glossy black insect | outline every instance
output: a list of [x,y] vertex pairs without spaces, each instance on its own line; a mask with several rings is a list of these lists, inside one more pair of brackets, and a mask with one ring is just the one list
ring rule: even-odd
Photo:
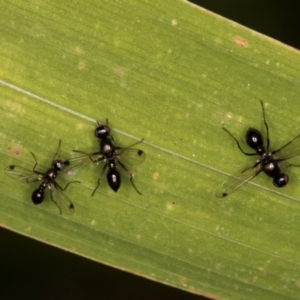
[[56,158],[60,148],[61,142],[59,140],[58,148],[55,154],[51,163],[51,167],[43,172],[37,171],[36,169],[38,165],[35,155],[31,151],[31,154],[35,160],[35,164],[32,170],[21,167],[15,165],[11,165],[5,168],[5,173],[10,177],[14,179],[29,183],[41,181],[40,185],[37,189],[33,191],[31,198],[34,204],[39,204],[43,202],[45,195],[45,190],[48,188],[50,191],[50,195],[51,199],[59,209],[60,213],[73,214],[74,212],[74,206],[70,199],[62,192],[72,183],[81,183],[78,181],[70,181],[63,189],[56,181],[57,177],[63,174],[71,174],[72,170],[71,165],[69,160],[64,161]]
[[243,154],[249,156],[253,156],[257,155],[261,157],[256,162],[253,167],[248,168],[241,172],[233,176],[221,186],[216,192],[216,197],[225,197],[241,187],[260,173],[263,172],[269,177],[273,178],[273,184],[277,187],[282,187],[286,186],[289,180],[288,175],[283,172],[283,169],[289,167],[294,166],[299,167],[299,165],[290,164],[284,165],[282,162],[296,156],[300,155],[300,134],[280,148],[274,151],[269,151],[270,144],[269,133],[269,129],[266,120],[264,106],[263,102],[261,101],[263,115],[263,119],[267,135],[267,143],[265,148],[264,141],[261,132],[253,128],[249,128],[246,134],[246,142],[251,149],[255,150],[255,153],[246,153],[241,147],[238,141],[224,126],[223,129],[235,140],[238,147]]
[[107,179],[108,183],[112,190],[117,192],[121,185],[121,175],[117,168],[118,164],[127,172],[130,178],[131,183],[138,194],[142,194],[136,187],[133,181],[133,176],[125,164],[134,165],[142,163],[145,159],[145,154],[142,150],[131,148],[134,146],[142,142],[143,140],[133,144],[126,148],[117,147],[112,136],[110,134],[110,128],[108,125],[108,119],[105,125],[97,122],[97,126],[94,132],[95,136],[99,139],[99,144],[100,150],[96,152],[90,154],[77,150],[73,150],[74,152],[86,154],[83,156],[74,158],[69,161],[76,161],[83,165],[90,162],[96,164],[101,161],[103,161],[104,165],[100,172],[97,184],[92,194],[93,197],[100,184],[101,179],[107,168]]

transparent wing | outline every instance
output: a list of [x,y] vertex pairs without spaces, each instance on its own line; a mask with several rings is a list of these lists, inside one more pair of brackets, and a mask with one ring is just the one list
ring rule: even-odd
[[300,155],[300,134],[293,139],[282,147],[277,150],[273,151],[273,153],[275,156],[277,159],[277,156],[280,161],[283,160],[287,160],[293,157]]
[[244,185],[259,174],[261,170],[259,164],[257,167],[251,168],[248,169],[235,175],[232,175],[228,180],[221,184],[221,186],[217,189],[216,194],[215,192],[216,197],[221,198],[225,197],[232,193]]
[[14,179],[20,181],[28,183],[34,182],[42,180],[43,176],[43,174],[37,171],[34,171],[29,169],[14,165],[9,165],[11,166],[6,167],[4,171],[5,171],[5,174]]
[[65,194],[60,188],[56,182],[55,181],[52,185],[51,183],[50,189],[51,199],[59,209],[61,213],[65,213],[66,214],[71,215],[76,211],[72,202]]
[[77,160],[70,159],[62,162],[64,165],[64,169],[58,173],[60,176],[65,177],[79,174],[81,170],[85,168],[86,166],[84,165],[88,163],[88,160],[86,160],[86,163],[84,159],[79,160]]
[[144,161],[146,156],[144,151],[140,150],[141,149],[129,148],[117,148],[116,151],[117,156],[120,161],[127,165],[135,165],[140,164]]
[[70,164],[70,168],[68,165],[67,171],[65,168],[63,172],[67,174],[68,175],[75,175],[80,174],[95,166],[98,162],[103,160],[104,159],[103,155],[99,152],[94,152],[96,153],[87,154],[69,159],[68,161]]

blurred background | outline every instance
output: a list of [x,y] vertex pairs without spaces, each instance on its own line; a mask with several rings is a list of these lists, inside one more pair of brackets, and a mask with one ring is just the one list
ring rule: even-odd
[[[1,267],[1,278],[0,299],[15,299],[20,298],[20,290],[23,298],[40,299],[97,299],[101,298],[108,299],[184,299],[191,300],[207,299],[194,295],[135,276],[63,251],[17,234],[0,227],[1,253],[0,259]],[[195,0],[194,3],[218,14],[289,45],[298,49],[300,48],[299,22],[300,1],[288,0],[279,0],[275,1],[267,0],[254,1],[250,0],[222,0],[218,1],[204,0]]]
[[213,1],[209,0],[194,0],[189,2],[196,4],[204,8],[256,31],[280,41],[295,48],[300,49],[300,35],[298,31],[300,23],[299,15],[300,11],[300,2],[291,0],[280,0],[276,1],[268,0],[253,1],[249,0],[245,0],[241,1],[237,0],[217,0]]

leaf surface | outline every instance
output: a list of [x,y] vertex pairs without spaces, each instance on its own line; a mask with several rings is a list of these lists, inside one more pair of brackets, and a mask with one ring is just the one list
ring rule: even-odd
[[110,189],[104,176],[95,197],[90,196],[96,184],[101,165],[75,177],[82,185],[71,185],[65,192],[75,205],[75,214],[71,216],[61,215],[48,197],[38,207],[32,204],[30,197],[35,185],[23,184],[4,175],[0,183],[0,221],[2,226],[41,241],[106,264],[195,293],[225,299],[298,299],[300,295],[299,267],[300,263],[299,169],[289,168],[290,184],[286,189],[276,189],[269,178],[263,174],[225,199],[215,198],[215,191],[229,176],[254,164],[253,158],[242,156],[235,143],[222,129],[223,124],[244,144],[244,136],[247,128],[251,126],[263,131],[262,114],[259,99],[264,101],[270,130],[272,151],[299,134],[299,52],[280,43],[190,4],[178,0],[154,1],[26,1],[1,1],[0,22],[1,62],[0,77],[1,141],[0,163],[3,169],[11,164],[32,169],[34,163],[30,152],[34,152],[40,166],[47,168],[57,148],[58,140],[63,140],[59,155],[64,159],[74,157],[73,149],[90,153],[98,150],[98,143],[93,134],[97,119],[103,123],[108,118],[117,146],[126,147],[144,138],[144,143],[137,146],[147,153],[143,164],[133,166],[135,184],[144,195],[138,195],[133,188],[126,173],[122,173],[122,186],[116,194]]

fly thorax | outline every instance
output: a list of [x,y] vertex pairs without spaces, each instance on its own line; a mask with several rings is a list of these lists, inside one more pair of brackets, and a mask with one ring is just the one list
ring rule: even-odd
[[281,173],[281,169],[277,161],[272,159],[268,159],[270,160],[262,166],[263,171],[268,175],[268,176],[273,178]]
[[113,150],[111,146],[112,145],[107,144],[105,146],[104,144],[103,150],[102,148],[103,153],[107,154],[111,152]]
[[57,176],[58,175],[57,170],[53,169],[55,168],[51,168],[49,169],[48,169],[44,176],[44,180],[48,181],[46,182],[50,182],[54,181]]
[[114,149],[115,149],[113,140],[108,136],[109,137],[104,138],[100,140],[100,148],[102,149],[100,149],[102,154],[107,155],[114,151]]
[[261,156],[261,160],[263,164],[267,164],[272,160],[272,156],[271,153],[269,153],[265,151],[266,152],[264,152],[260,154]]

